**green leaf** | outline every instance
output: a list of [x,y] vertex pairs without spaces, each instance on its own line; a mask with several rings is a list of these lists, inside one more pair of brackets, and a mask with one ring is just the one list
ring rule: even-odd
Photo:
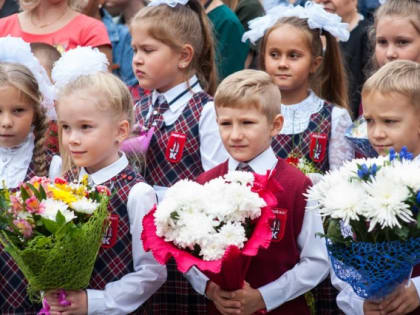
[[56,215],[56,222],[60,227],[66,224],[66,222],[65,218],[61,212],[59,210]]
[[42,200],[47,199],[47,195],[42,185],[40,185],[40,189],[39,190],[41,198],[40,199]]
[[170,218],[175,221],[177,221],[179,218],[179,214],[175,211],[174,211],[170,213]]
[[29,188],[31,189],[38,200],[41,200],[39,191],[31,184],[30,183],[26,183]]
[[21,195],[21,196],[24,202],[30,197],[28,193],[23,187],[23,186],[20,187]]
[[55,234],[55,233],[59,227],[59,225],[55,222],[51,220],[45,218],[41,218],[41,220],[45,227],[50,233]]
[[420,230],[420,210],[419,213],[417,215],[417,228],[419,228]]

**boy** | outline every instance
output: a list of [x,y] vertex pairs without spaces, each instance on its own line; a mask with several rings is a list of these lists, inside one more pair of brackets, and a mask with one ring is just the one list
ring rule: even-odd
[[[365,82],[362,92],[362,100],[364,111],[364,116],[367,122],[368,138],[374,149],[381,155],[386,155],[392,147],[399,152],[404,145],[420,162],[420,64],[412,61],[396,60],[385,65]],[[408,285],[402,285],[381,302],[366,301],[356,295],[349,285],[334,277],[333,284],[342,290],[337,297],[337,304],[345,313],[354,315],[363,314],[369,315],[390,314],[420,314],[420,265],[416,265],[413,271],[411,280]]]
[[310,314],[303,294],[313,288],[328,275],[328,263],[324,240],[315,237],[315,233],[323,231],[320,216],[313,211],[305,211],[306,203],[303,194],[311,184],[309,179],[296,168],[281,159],[277,159],[270,145],[273,136],[281,130],[283,123],[283,118],[280,113],[281,98],[279,89],[266,72],[254,70],[243,70],[228,76],[219,86],[215,95],[215,103],[218,125],[222,141],[229,154],[227,161],[200,175],[196,181],[203,183],[236,169],[247,170],[262,174],[271,169],[271,177],[275,178],[285,190],[275,192],[278,202],[274,211],[277,217],[272,224],[273,236],[269,249],[260,250],[257,256],[253,257],[246,276],[246,283],[242,289],[232,292],[224,291],[194,268],[187,275],[195,289],[209,298],[222,314],[251,314],[257,311],[266,310],[271,314],[298,315]]

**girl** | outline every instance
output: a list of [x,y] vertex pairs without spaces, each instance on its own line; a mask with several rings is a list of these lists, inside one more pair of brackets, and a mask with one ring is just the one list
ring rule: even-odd
[[[132,43],[134,51],[133,68],[141,88],[153,91],[150,95],[143,96],[136,105],[136,119],[144,129],[153,128],[155,131],[146,154],[146,164],[145,179],[155,187],[161,199],[164,188],[170,186],[180,179],[193,179],[204,171],[217,165],[226,159],[227,155],[222,145],[218,131],[213,103],[210,95],[216,90],[216,74],[214,60],[214,46],[209,23],[201,5],[197,0],[183,1],[171,1],[166,4],[164,0],[155,0],[136,14],[131,23]],[[159,292],[151,298],[154,314],[172,313],[176,308],[178,314],[188,313],[197,314],[206,312],[205,299],[196,293],[180,273],[176,271],[175,264],[169,263],[168,280]]]
[[47,292],[46,297],[52,312],[62,312],[76,314],[125,314],[133,312],[151,296],[162,284],[166,278],[166,271],[164,266],[158,264],[150,253],[144,253],[140,237],[143,217],[156,203],[155,193],[151,187],[145,183],[142,177],[132,171],[124,154],[119,152],[119,145],[128,135],[132,124],[133,106],[130,93],[122,81],[112,74],[104,72],[97,72],[92,74],[79,76],[71,80],[60,89],[57,103],[60,149],[62,157],[62,171],[68,180],[73,180],[76,174],[79,180],[87,174],[90,185],[106,185],[113,193],[109,204],[110,218],[110,225],[104,237],[102,246],[99,252],[88,290],[67,291],[67,299],[71,304],[65,307],[60,305],[56,292]]
[[[420,62],[420,2],[409,0],[389,0],[379,7],[374,16],[374,24],[371,33],[371,41],[374,48],[374,53],[371,59],[371,64],[370,73],[374,72],[387,63],[393,60],[400,59]],[[353,142],[356,150],[363,156],[375,156],[376,154],[368,141],[366,123],[361,115],[348,130],[346,136]],[[361,110],[358,114],[363,114]]]
[[[45,71],[31,52],[29,44],[18,38],[7,37],[0,39],[0,182],[8,188],[16,191],[21,181],[27,181],[34,176],[48,176],[49,163],[52,155],[44,149],[44,137],[48,124],[46,113],[46,105],[53,105],[53,87],[50,82]],[[31,303],[26,295],[26,280],[11,257],[0,248],[0,306],[0,314],[32,314],[36,312],[37,307]]]
[[[273,138],[272,146],[279,158],[303,158],[313,164],[321,173],[340,166],[344,161],[352,159],[354,154],[351,145],[345,141],[344,132],[351,124],[351,119],[347,109],[347,96],[345,74],[336,37],[342,40],[347,40],[349,36],[347,24],[340,23],[341,19],[336,15],[325,11],[320,5],[309,2],[304,6],[289,7],[279,6],[270,10],[265,17],[250,22],[250,30],[245,34],[244,39],[250,38],[254,42],[262,36],[260,51],[260,66],[273,77],[282,94],[281,112],[284,117],[284,124],[280,133]],[[336,292],[326,279],[314,292],[318,314],[339,314],[335,301]],[[320,34],[325,36],[326,46],[324,52]]]

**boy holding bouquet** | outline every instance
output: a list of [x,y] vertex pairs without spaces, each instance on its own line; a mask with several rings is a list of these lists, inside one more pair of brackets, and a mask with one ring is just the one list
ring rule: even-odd
[[[362,100],[364,111],[364,116],[367,122],[368,138],[374,149],[381,155],[387,155],[391,148],[399,152],[405,146],[413,155],[415,160],[420,161],[420,64],[406,60],[396,60],[385,65],[367,80],[362,91]],[[410,281],[402,284],[392,293],[380,301],[365,300],[357,296],[349,285],[334,277],[333,284],[342,290],[337,297],[337,304],[347,314],[364,314],[368,315],[391,314],[420,314],[420,265],[416,265],[413,270]]]
[[214,304],[218,311],[224,314],[252,314],[259,311],[266,311],[270,314],[310,314],[303,294],[313,288],[328,275],[328,261],[324,241],[314,234],[323,231],[320,216],[313,211],[305,211],[307,205],[303,195],[311,184],[310,180],[295,167],[276,157],[271,147],[272,137],[279,133],[283,124],[283,118],[280,112],[281,97],[278,88],[269,75],[262,71],[250,70],[243,70],[229,76],[219,85],[215,95],[215,104],[219,129],[223,143],[229,154],[228,160],[199,176],[197,181],[202,184],[234,170],[243,170],[263,174],[270,172],[270,178],[275,179],[284,189],[274,192],[278,203],[273,209],[275,216],[272,226],[272,240],[268,249],[262,249],[252,259],[245,277],[245,283],[242,289],[231,292],[225,291],[194,268],[186,274],[194,288],[201,294],[205,294]]

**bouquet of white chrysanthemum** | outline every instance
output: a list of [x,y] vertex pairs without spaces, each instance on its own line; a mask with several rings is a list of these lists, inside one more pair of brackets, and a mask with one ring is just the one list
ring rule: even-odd
[[[178,268],[182,272],[186,272],[191,266],[196,265],[201,270],[219,274],[223,264],[228,260],[237,260],[240,255],[255,256],[259,247],[267,248],[271,239],[270,221],[273,217],[271,208],[275,203],[275,198],[266,187],[270,185],[269,177],[245,172],[235,171],[214,179],[203,185],[189,180],[182,180],[169,188],[163,201],[144,218],[143,223],[144,228],[142,236],[144,248],[152,251],[157,261],[163,264],[172,256],[176,259]],[[242,280],[240,275],[236,280],[231,282],[232,287],[241,287]],[[258,230],[257,235],[253,232]]]
[[420,261],[420,163],[412,160],[412,155],[404,148],[399,154],[392,150],[388,156],[368,159],[358,159],[348,162],[344,166],[325,175],[321,181],[310,189],[307,195],[309,199],[317,201],[316,207],[326,219],[327,230],[325,236],[327,240],[327,246],[334,270],[339,278],[351,284],[356,293],[360,296],[366,298],[380,298],[393,291],[393,289],[409,277],[412,267]]

